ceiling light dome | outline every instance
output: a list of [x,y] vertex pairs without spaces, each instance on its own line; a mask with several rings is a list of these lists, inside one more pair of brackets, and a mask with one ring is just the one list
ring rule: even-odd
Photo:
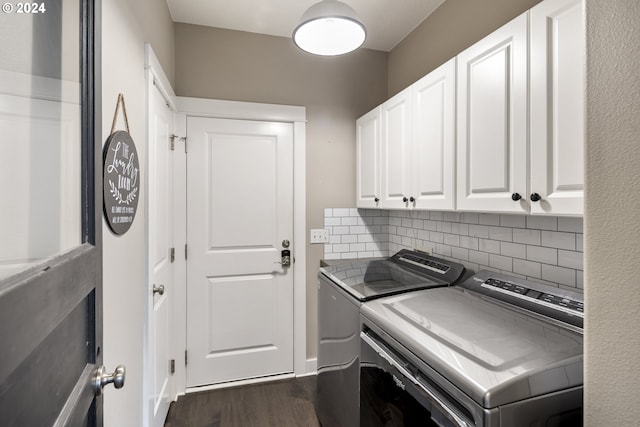
[[296,45],[307,52],[318,55],[329,56],[345,54],[359,48],[364,42],[366,38],[366,31],[365,27],[358,18],[355,11],[349,6],[337,0],[324,0],[310,7],[302,16],[300,22],[293,32],[293,39]]

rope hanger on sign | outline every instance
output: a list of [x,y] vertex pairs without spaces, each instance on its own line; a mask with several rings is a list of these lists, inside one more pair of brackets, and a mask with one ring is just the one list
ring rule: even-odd
[[110,134],[114,134],[115,130],[117,118],[120,110],[120,106],[122,105],[123,114],[127,133],[130,133],[128,119],[123,93],[119,93],[116,108],[114,115]]

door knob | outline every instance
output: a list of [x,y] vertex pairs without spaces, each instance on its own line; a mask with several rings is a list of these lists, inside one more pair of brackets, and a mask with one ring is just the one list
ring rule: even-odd
[[164,285],[160,284],[162,285],[158,286],[154,284],[153,287],[153,294],[155,295],[156,293],[162,296],[163,294],[164,296],[165,289]]
[[104,366],[99,367],[94,378],[94,390],[96,396],[100,396],[102,393],[104,387],[112,382],[116,389],[120,389],[124,386],[126,373],[126,369],[124,365],[118,365],[113,373],[106,373],[106,370]]

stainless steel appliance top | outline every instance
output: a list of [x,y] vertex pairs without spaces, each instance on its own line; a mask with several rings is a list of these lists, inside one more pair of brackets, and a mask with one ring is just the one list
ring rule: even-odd
[[390,258],[373,260],[356,260],[320,268],[320,274],[335,283],[359,301],[366,301],[384,296],[392,295],[409,291],[435,287],[446,286],[453,284],[465,277],[466,270],[461,264],[427,255],[418,251],[401,250]]
[[[579,294],[491,272],[480,272],[459,286],[414,292],[368,302],[361,307],[365,325],[368,319],[421,359],[484,408],[492,408],[531,397],[583,385],[583,335],[574,322],[566,322],[567,318],[580,318],[581,298]],[[528,299],[509,295],[503,287],[503,281],[518,286],[531,291]],[[548,302],[549,298],[553,301],[564,301],[563,305]],[[537,311],[531,309],[532,305],[544,308]],[[575,312],[567,312],[565,305]]]

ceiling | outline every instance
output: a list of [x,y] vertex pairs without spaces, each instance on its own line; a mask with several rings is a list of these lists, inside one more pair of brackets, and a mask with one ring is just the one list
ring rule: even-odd
[[[294,28],[305,10],[320,0],[167,0],[173,21],[277,36],[290,37]],[[367,39],[363,47],[384,51],[390,51],[440,5],[445,0],[340,0],[353,8],[367,28]]]

